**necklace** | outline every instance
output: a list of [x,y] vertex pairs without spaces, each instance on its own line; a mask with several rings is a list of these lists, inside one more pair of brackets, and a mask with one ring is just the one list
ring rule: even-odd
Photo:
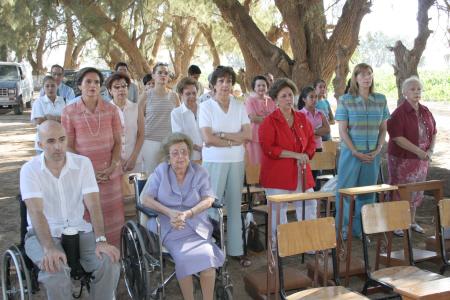
[[[98,121],[97,132],[95,134],[93,133],[90,125],[87,119],[86,115],[86,111],[83,111],[83,116],[86,124],[91,135],[92,136],[96,137],[98,136],[100,132],[101,120],[101,115],[99,110],[98,114]],[[87,106],[83,98],[82,101],[86,108],[87,108]],[[94,110],[94,114],[96,114],[95,108]]]

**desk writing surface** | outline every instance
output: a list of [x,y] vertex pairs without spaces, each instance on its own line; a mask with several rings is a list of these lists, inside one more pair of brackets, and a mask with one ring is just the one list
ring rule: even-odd
[[396,190],[399,188],[396,186],[385,184],[381,184],[379,185],[375,185],[358,187],[339,189],[339,193],[347,195],[357,195],[371,193],[382,192]]
[[432,300],[450,299],[450,278],[442,278],[444,279],[439,279],[420,283],[418,284],[402,286],[397,287],[393,290],[397,293],[410,299]]
[[335,195],[334,193],[328,192],[308,192],[306,193],[287,194],[277,195],[267,196],[267,200],[277,203],[296,201],[312,200],[322,198],[334,197]]

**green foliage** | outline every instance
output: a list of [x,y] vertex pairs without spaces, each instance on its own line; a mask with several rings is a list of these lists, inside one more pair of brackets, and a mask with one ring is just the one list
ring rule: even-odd
[[389,36],[382,32],[369,32],[361,39],[358,47],[353,55],[353,59],[366,62],[374,67],[379,67],[384,64],[388,64],[390,65],[394,63],[394,54],[386,48],[389,46],[393,46],[399,38]]
[[[435,70],[419,70],[419,76],[423,84],[423,88],[422,101],[441,101],[450,102],[450,70],[443,70],[439,71]],[[382,69],[374,70],[375,76],[375,87],[376,91],[385,94],[388,99],[397,99],[397,89],[395,81],[395,77],[392,70]]]

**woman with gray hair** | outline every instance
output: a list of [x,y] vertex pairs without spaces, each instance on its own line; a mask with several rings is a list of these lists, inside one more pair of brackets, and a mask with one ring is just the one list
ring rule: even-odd
[[[193,288],[192,275],[199,272],[203,299],[213,299],[215,276],[215,269],[223,265],[224,261],[224,254],[211,240],[213,228],[209,220],[207,209],[211,207],[214,200],[214,196],[207,171],[201,165],[189,161],[193,150],[193,144],[189,137],[179,132],[175,132],[167,137],[163,142],[162,147],[165,160],[156,167],[143,192],[143,204],[160,214],[161,237],[163,244],[168,250],[175,262],[176,274],[184,299],[193,299]],[[156,225],[149,221],[149,230],[156,232]]]
[[[388,161],[389,183],[394,185],[398,184],[411,183],[425,181],[430,161],[434,150],[436,135],[436,124],[433,116],[430,110],[425,106],[420,104],[422,89],[422,84],[417,76],[412,76],[404,81],[402,88],[404,99],[401,104],[393,113],[387,124],[387,128],[390,138],[388,145]],[[423,192],[413,192],[411,200],[412,229],[417,232],[424,233],[424,229],[415,222],[415,216],[416,208],[423,202]],[[401,235],[400,231],[395,233]]]

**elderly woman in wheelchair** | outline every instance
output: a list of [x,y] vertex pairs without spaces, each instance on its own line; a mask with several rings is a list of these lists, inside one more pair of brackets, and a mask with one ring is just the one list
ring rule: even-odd
[[[222,266],[225,259],[224,254],[221,250],[212,240],[213,228],[208,217],[208,210],[214,202],[214,196],[211,188],[207,171],[198,164],[190,162],[189,158],[193,147],[192,142],[185,134],[175,133],[169,136],[163,145],[163,152],[166,159],[155,169],[141,195],[143,205],[158,213],[160,220],[162,243],[168,250],[174,261],[176,274],[184,299],[193,299],[193,286],[192,275],[200,272],[200,281],[203,299],[213,299],[216,269]],[[157,232],[153,222],[149,222],[149,230]]]

